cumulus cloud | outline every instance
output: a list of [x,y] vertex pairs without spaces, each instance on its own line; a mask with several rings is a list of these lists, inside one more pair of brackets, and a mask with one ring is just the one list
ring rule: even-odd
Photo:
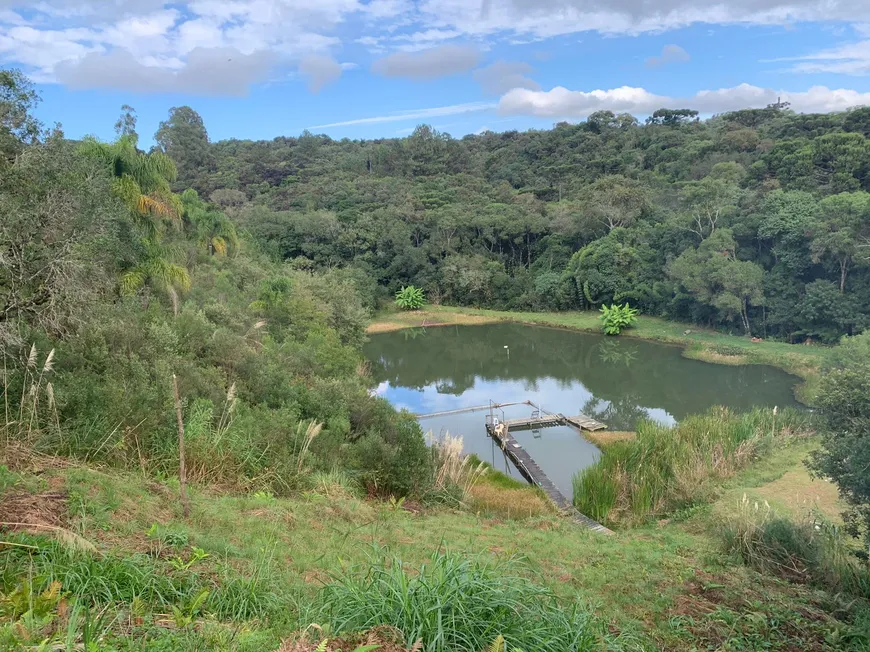
[[670,64],[688,62],[691,58],[689,54],[680,46],[674,44],[664,45],[660,55],[651,57],[646,60],[646,67],[659,67]]
[[[0,0],[0,63],[21,66],[34,79],[43,83],[60,82],[75,88],[108,88],[150,92],[184,92],[237,95],[246,92],[250,84],[262,81],[273,67],[324,53],[339,43],[339,39],[328,32],[350,16],[368,15],[368,7],[359,0],[178,0],[44,0],[37,2],[18,0]],[[310,76],[320,88],[334,72],[328,72],[321,63],[317,73]],[[394,0],[383,0],[373,10],[378,12]]]
[[522,89],[511,90],[500,99],[499,113],[511,115],[527,115],[545,118],[583,118],[598,110],[608,110],[642,115],[649,114],[660,108],[691,108],[706,114],[711,114],[747,108],[762,108],[780,100],[790,102],[794,110],[801,112],[826,112],[839,111],[860,105],[870,104],[870,94],[848,89],[832,89],[822,86],[815,86],[804,92],[789,92],[742,84],[736,87],[716,90],[703,90],[690,97],[673,97],[654,94],[645,89],[626,86],[608,90],[574,91],[559,86],[547,92]]
[[299,72],[303,75],[308,78],[308,88],[313,93],[317,93],[325,86],[338,80],[342,73],[344,67],[331,57],[323,55],[309,55],[302,59],[299,65]]
[[372,67],[373,72],[389,77],[398,77],[419,80],[429,80],[465,72],[475,67],[479,60],[479,52],[474,48],[466,46],[452,45],[445,45],[417,52],[397,52],[375,61]]
[[529,64],[521,62],[509,62],[500,60],[488,66],[477,70],[473,74],[474,79],[479,83],[485,92],[494,95],[501,95],[514,88],[521,88],[533,90],[540,90],[540,86],[536,81],[526,76],[534,70]]
[[104,88],[135,91],[145,93],[184,93],[200,95],[219,95],[242,96],[247,94],[251,85],[264,79],[275,62],[275,55],[267,52],[258,52],[246,55],[233,48],[195,48],[188,56],[186,62],[176,70],[168,70],[162,67],[145,65],[136,60],[130,52],[118,49],[104,54],[91,53],[78,60],[61,62],[57,67],[56,74],[59,82],[78,90]]

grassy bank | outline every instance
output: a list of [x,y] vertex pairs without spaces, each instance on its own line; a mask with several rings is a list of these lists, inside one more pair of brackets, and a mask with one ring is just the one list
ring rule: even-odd
[[[772,341],[754,342],[743,336],[725,334],[697,327],[641,315],[636,327],[624,333],[623,337],[633,337],[683,346],[686,357],[712,363],[733,365],[760,364],[775,366],[799,377],[804,381],[795,389],[798,397],[803,403],[811,403],[822,366],[830,349],[823,346],[794,345]],[[510,312],[439,306],[427,306],[425,310],[413,312],[386,312],[378,316],[368,328],[369,333],[387,332],[407,328],[494,323],[505,321],[558,327],[597,333],[601,332],[598,312],[574,312],[540,313]]]
[[[408,639],[423,638],[424,650],[480,648],[438,646],[464,635],[477,643],[504,633],[531,649],[552,649],[535,642],[577,636],[575,649],[638,650],[762,649],[859,650],[867,641],[862,609],[820,589],[786,582],[754,569],[724,547],[715,525],[736,492],[764,496],[799,458],[791,449],[780,449],[760,464],[731,477],[720,502],[679,522],[642,527],[605,537],[582,530],[551,512],[529,515],[490,512],[481,504],[471,509],[371,501],[346,486],[325,484],[294,498],[277,498],[267,494],[221,495],[193,486],[190,518],[184,519],[175,482],[81,466],[50,458],[29,458],[0,473],[0,514],[25,526],[6,527],[0,543],[0,647],[25,638],[34,650],[46,638],[59,643],[57,649],[78,649],[89,635],[99,650],[217,650],[309,652],[325,637],[347,652],[346,641],[377,640],[387,652],[407,649],[414,640],[388,645],[392,630],[354,637],[342,635],[376,625],[402,625]],[[448,604],[455,610],[452,630],[434,618]],[[535,497],[531,490],[513,486],[504,488]],[[493,474],[491,487],[506,481]]]
[[747,414],[737,415],[718,407],[706,415],[692,416],[671,427],[648,421],[640,422],[634,437],[605,446],[598,462],[578,473],[574,480],[574,504],[583,513],[611,527],[635,526],[699,504],[707,503],[720,492],[724,482],[755,461],[768,456],[774,449],[787,447],[810,436],[810,419],[806,414],[791,410],[780,411],[757,409]]

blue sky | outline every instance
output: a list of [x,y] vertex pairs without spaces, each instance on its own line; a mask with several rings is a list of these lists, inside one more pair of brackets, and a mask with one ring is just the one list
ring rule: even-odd
[[297,135],[307,128],[339,139],[403,136],[424,121],[457,137],[487,129],[495,131],[548,127],[561,120],[578,121],[599,108],[643,116],[662,106],[687,106],[708,114],[751,106],[764,106],[781,96],[799,111],[833,111],[870,103],[870,3],[866,0],[563,0],[189,0],[181,3],[158,0],[0,0],[0,64],[21,68],[36,81],[44,99],[38,115],[47,123],[61,122],[70,137],[92,134],[109,139],[122,104],[134,105],[139,115],[139,130],[146,142],[172,106],[190,105],[202,115],[213,140],[229,138],[265,139]]

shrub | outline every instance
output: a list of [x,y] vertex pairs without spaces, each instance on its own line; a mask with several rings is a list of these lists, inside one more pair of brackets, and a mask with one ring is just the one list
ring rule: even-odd
[[637,321],[638,311],[626,303],[622,305],[612,304],[611,306],[603,305],[601,308],[601,315],[602,327],[605,334],[610,335],[618,335],[625,329],[634,326]]
[[398,307],[404,310],[419,310],[425,303],[424,295],[422,290],[412,285],[403,288],[396,293],[395,302]]
[[721,524],[719,533],[726,550],[739,556],[743,562],[759,571],[776,575],[793,582],[809,583],[837,594],[841,593],[866,599],[870,598],[870,568],[866,563],[857,559],[840,529],[820,516],[809,516],[798,522],[776,515],[767,504],[751,503],[744,494],[738,515]]
[[393,625],[402,632],[408,645],[421,640],[423,652],[437,652],[459,650],[484,650],[501,634],[509,647],[546,652],[582,651],[602,649],[604,640],[612,637],[586,611],[578,607],[564,608],[558,604],[552,593],[518,575],[518,562],[483,563],[457,555],[436,553],[419,571],[410,569],[399,559],[393,559],[349,571],[325,587],[313,603],[308,621],[326,624],[336,633],[357,632],[383,624]]
[[420,424],[408,413],[397,414],[386,401],[379,400],[371,414],[365,415],[365,427],[358,426],[362,432],[349,447],[350,458],[345,463],[359,474],[361,480],[370,492],[382,495],[405,496],[411,494],[419,495],[428,490],[433,481],[433,461],[431,448],[427,447]]

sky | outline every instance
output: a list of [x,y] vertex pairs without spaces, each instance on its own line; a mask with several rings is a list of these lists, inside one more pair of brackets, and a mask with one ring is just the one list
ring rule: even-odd
[[298,135],[305,129],[337,138],[403,137],[423,122],[456,137],[478,132],[548,128],[558,121],[579,122],[598,109],[629,112],[641,118],[661,107],[698,109],[704,115],[788,100],[799,113],[836,111],[870,103],[870,0],[192,0],[173,2],[158,0],[0,0],[0,66],[21,68],[36,84],[44,100],[37,114],[47,124],[61,123],[67,136],[77,138],[89,133],[108,140],[123,103],[138,110],[140,135],[146,143],[173,106],[189,105],[202,115],[211,139],[265,139]]

